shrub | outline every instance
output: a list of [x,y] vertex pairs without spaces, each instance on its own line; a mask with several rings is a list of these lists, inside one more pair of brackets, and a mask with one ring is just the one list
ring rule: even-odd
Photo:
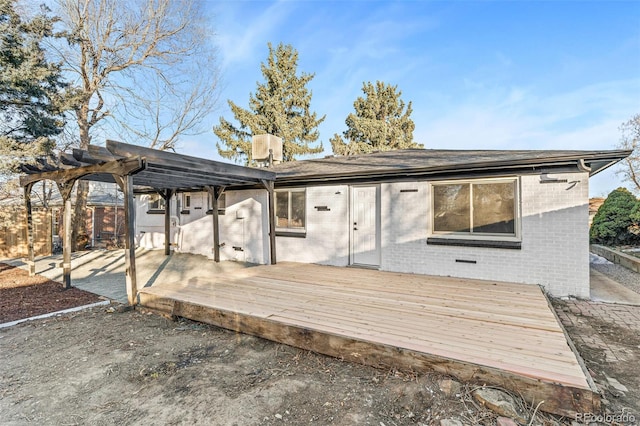
[[619,188],[611,192],[596,214],[593,221],[590,232],[590,239],[592,243],[602,244],[612,246],[619,245],[632,244],[640,242],[640,236],[632,232],[633,226],[638,224],[636,216],[640,216],[640,201],[633,196],[626,188]]

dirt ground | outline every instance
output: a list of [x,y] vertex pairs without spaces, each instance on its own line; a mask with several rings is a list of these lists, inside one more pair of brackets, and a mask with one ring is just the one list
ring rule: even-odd
[[[0,331],[0,415],[3,425],[43,424],[48,425],[98,424],[103,425],[184,424],[241,425],[313,424],[326,425],[439,425],[441,419],[458,419],[464,424],[495,424],[496,414],[478,406],[470,395],[473,386],[440,390],[440,375],[419,375],[379,370],[300,350],[268,341],[185,320],[173,321],[155,314],[119,309],[112,312],[102,307],[82,312],[20,324]],[[538,424],[559,424],[549,416],[538,417]]]
[[[118,425],[177,424],[248,425],[306,424],[333,425],[440,425],[441,420],[454,419],[465,425],[494,425],[498,415],[478,405],[471,395],[477,384],[457,384],[440,375],[378,370],[182,319],[173,321],[155,314],[116,304],[0,329],[0,424],[5,425]],[[556,311],[579,350],[604,396],[604,408],[609,414],[632,413],[638,420],[640,409],[640,307],[572,300],[566,301],[554,300]],[[572,424],[569,420],[537,412],[532,425]],[[26,276],[17,281],[24,285],[42,278]],[[621,383],[626,390],[622,391],[612,384],[611,378]],[[535,409],[521,405],[521,409],[530,416]],[[636,424],[630,421],[604,424]],[[0,282],[8,277],[0,275]]]

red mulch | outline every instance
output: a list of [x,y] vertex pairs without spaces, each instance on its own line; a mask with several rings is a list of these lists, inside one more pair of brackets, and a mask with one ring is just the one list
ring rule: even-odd
[[8,322],[88,304],[103,300],[98,295],[75,288],[65,290],[62,284],[38,275],[30,277],[27,271],[0,262],[0,323]]

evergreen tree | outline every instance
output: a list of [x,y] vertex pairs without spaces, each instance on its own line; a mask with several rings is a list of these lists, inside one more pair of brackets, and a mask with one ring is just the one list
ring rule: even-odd
[[345,121],[347,128],[343,135],[347,142],[337,133],[330,141],[335,155],[350,155],[370,153],[376,151],[383,151],[414,148],[423,148],[423,145],[413,142],[414,123],[411,119],[412,107],[411,101],[406,106],[401,97],[401,92],[397,90],[397,86],[392,86],[378,80],[374,86],[371,82],[364,83],[362,90],[366,97],[358,97],[354,103],[355,113],[350,113]]
[[258,84],[256,94],[250,94],[248,111],[229,100],[229,105],[240,127],[236,127],[221,116],[219,126],[214,126],[213,131],[221,141],[217,146],[219,154],[226,158],[251,164],[251,139],[253,135],[271,134],[283,138],[283,161],[293,161],[298,156],[323,152],[322,144],[315,147],[311,145],[319,138],[318,126],[326,117],[317,118],[316,112],[310,113],[311,92],[305,87],[313,78],[315,74],[302,73],[297,76],[298,52],[290,45],[279,44],[275,50],[269,42],[269,55],[266,63],[261,63],[261,69],[265,79],[264,83]]
[[60,133],[64,124],[58,107],[61,90],[64,86],[61,79],[59,65],[48,62],[41,45],[44,38],[52,36],[53,19],[48,17],[44,8],[40,14],[29,20],[24,20],[16,10],[16,0],[0,0],[0,174],[11,173],[19,163],[33,161],[35,157],[49,154],[55,145],[50,138]]
[[591,243],[595,243],[613,246],[617,245],[632,244],[638,241],[638,236],[631,232],[637,213],[640,201],[633,196],[630,191],[624,188],[619,188],[611,192],[594,217],[590,232]]

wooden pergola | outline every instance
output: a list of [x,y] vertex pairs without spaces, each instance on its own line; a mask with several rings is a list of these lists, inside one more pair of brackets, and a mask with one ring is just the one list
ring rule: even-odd
[[227,188],[254,186],[263,186],[268,192],[269,239],[270,243],[270,262],[276,264],[274,197],[275,173],[267,170],[244,167],[170,152],[160,151],[107,139],[105,147],[90,145],[87,150],[74,149],[71,153],[61,153],[56,164],[41,162],[37,166],[25,165],[22,170],[27,174],[20,177],[20,183],[24,188],[27,228],[28,260],[30,274],[35,275],[35,269],[31,191],[34,184],[43,180],[51,180],[56,183],[64,202],[63,226],[64,230],[63,247],[63,282],[66,289],[71,287],[72,218],[71,213],[71,195],[73,187],[78,180],[113,182],[119,185],[124,195],[126,284],[129,304],[135,305],[137,300],[137,290],[135,260],[135,217],[134,188],[138,191],[156,191],[165,201],[164,217],[165,237],[165,254],[170,255],[170,198],[178,192],[188,192],[205,191],[212,195],[212,204],[214,261],[220,262],[218,200]]

